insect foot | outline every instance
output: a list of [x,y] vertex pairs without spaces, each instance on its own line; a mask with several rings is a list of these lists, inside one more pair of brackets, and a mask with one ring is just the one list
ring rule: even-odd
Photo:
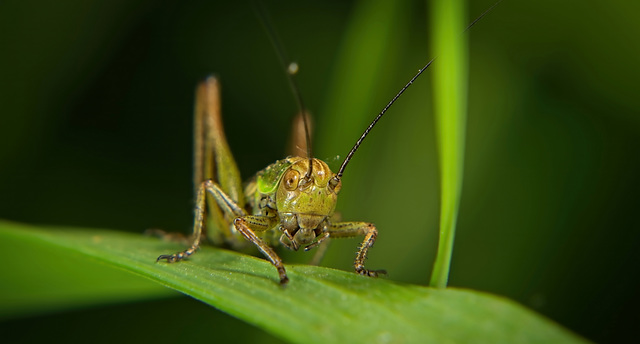
[[286,274],[284,267],[280,268],[278,268],[278,271],[280,279],[280,284],[283,288],[284,287],[288,284],[289,280],[288,276]]
[[360,274],[361,275],[372,277],[378,277],[381,275],[387,275],[387,271],[385,270],[370,270],[363,268],[365,267],[359,267],[361,268],[356,268],[356,273]]
[[179,261],[190,256],[196,251],[198,247],[197,246],[193,246],[188,249],[184,251],[169,255],[161,255],[157,258],[156,262],[158,262],[161,260],[166,260],[166,262],[171,263]]

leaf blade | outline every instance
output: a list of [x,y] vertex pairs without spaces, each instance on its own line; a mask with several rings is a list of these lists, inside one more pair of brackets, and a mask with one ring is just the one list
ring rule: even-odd
[[549,341],[578,342],[582,340],[548,320],[541,317],[510,301],[495,296],[471,291],[451,289],[439,290],[411,285],[405,285],[386,280],[366,278],[352,273],[319,267],[299,265],[287,265],[291,282],[287,289],[278,286],[276,270],[266,261],[234,252],[209,247],[205,247],[188,261],[175,264],[155,263],[154,256],[167,250],[176,249],[178,245],[143,236],[106,230],[60,228],[49,230],[0,221],[0,240],[11,236],[21,238],[27,246],[37,241],[68,250],[74,251],[153,280],[180,291],[291,342],[364,341],[378,342],[449,341],[483,341],[522,342]]
[[432,48],[441,54],[434,66],[434,108],[438,144],[441,185],[441,205],[438,249],[430,284],[434,287],[442,288],[447,287],[463,180],[465,135],[466,129],[468,56],[466,35],[461,34],[464,24],[465,0],[451,1],[437,0],[432,2],[432,14],[431,18],[433,41]]

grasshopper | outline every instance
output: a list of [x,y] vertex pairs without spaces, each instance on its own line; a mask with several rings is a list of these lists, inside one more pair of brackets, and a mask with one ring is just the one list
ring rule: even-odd
[[[242,187],[240,174],[225,137],[221,116],[219,82],[215,77],[209,77],[198,86],[196,91],[194,155],[195,164],[194,179],[197,190],[192,244],[187,250],[168,255],[160,255],[156,261],[176,262],[190,256],[196,252],[206,234],[205,224],[212,224],[213,230],[209,237],[215,244],[225,244],[240,250],[249,242],[255,245],[258,249],[277,269],[281,285],[289,282],[282,260],[271,247],[279,244],[296,251],[302,248],[307,251],[319,245],[330,238],[364,236],[354,263],[355,271],[362,275],[376,277],[385,271],[366,269],[364,265],[369,248],[373,246],[378,233],[375,225],[365,222],[333,222],[337,196],[342,186],[341,180],[344,169],[365,135],[361,139],[344,161],[338,173],[334,173],[324,161],[312,157],[292,156],[275,162],[259,172]],[[309,136],[306,122],[306,115],[302,115],[307,140]],[[206,221],[206,217],[211,217],[211,221]]]
[[[332,238],[364,237],[356,255],[354,266],[356,273],[371,277],[387,273],[383,270],[372,270],[365,268],[368,251],[375,243],[378,233],[374,224],[366,222],[346,222],[336,221],[335,209],[338,195],[341,189],[344,170],[363,141],[380,119],[409,86],[435,61],[434,57],[399,91],[374,119],[357,141],[343,161],[337,173],[332,172],[326,163],[311,154],[309,129],[306,112],[293,77],[294,72],[288,72],[289,80],[297,98],[303,125],[304,140],[300,145],[306,147],[306,156],[291,156],[275,162],[259,172],[243,186],[240,174],[225,137],[221,116],[219,82],[215,77],[209,77],[198,86],[196,90],[194,156],[194,184],[196,188],[196,202],[192,244],[188,249],[172,254],[158,256],[157,261],[177,262],[190,256],[196,252],[205,236],[216,244],[228,245],[235,249],[243,249],[251,242],[277,269],[281,285],[286,285],[289,281],[283,262],[272,247],[280,244],[294,251],[301,249],[306,251],[319,246]],[[465,32],[501,2],[498,1],[466,27]],[[287,68],[283,52],[279,51],[282,64]],[[297,138],[293,142],[299,141],[302,134],[298,133]],[[207,229],[213,230],[207,236]]]

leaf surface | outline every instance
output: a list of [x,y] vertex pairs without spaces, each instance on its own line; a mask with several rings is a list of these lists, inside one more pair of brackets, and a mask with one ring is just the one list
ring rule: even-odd
[[[93,264],[99,269],[104,269],[104,263],[132,272],[191,296],[286,340],[294,342],[362,342],[385,343],[432,342],[502,342],[517,343],[540,342],[579,342],[583,340],[556,324],[507,299],[480,292],[448,288],[440,290],[420,286],[401,284],[385,279],[374,279],[339,270],[303,265],[286,265],[291,282],[284,288],[279,286],[276,270],[266,260],[216,248],[204,247],[187,261],[171,264],[154,262],[157,255],[181,249],[179,245],[140,235],[106,230],[66,228],[41,228],[2,221],[0,225],[0,243],[3,250],[10,244],[20,243],[22,249],[30,251],[33,247],[77,255],[76,264]],[[20,290],[22,282],[14,278],[3,282],[4,298],[0,304],[0,314],[10,314],[10,308],[18,307],[19,299],[9,307],[5,301]],[[91,274],[84,274],[67,281],[69,286],[94,278]],[[22,278],[28,282],[30,273],[38,272],[20,263]],[[165,295],[162,291],[146,285],[152,296]],[[3,275],[14,264],[9,261],[4,264]],[[114,284],[105,286],[105,291],[115,288],[126,289]],[[123,282],[144,285],[132,278]],[[46,292],[48,283],[40,283],[39,288]],[[39,262],[24,258],[36,268]],[[51,277],[51,284],[65,283]],[[115,279],[102,283],[120,283]]]

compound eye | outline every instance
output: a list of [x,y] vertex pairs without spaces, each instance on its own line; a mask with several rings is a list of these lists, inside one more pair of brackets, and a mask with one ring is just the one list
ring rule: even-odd
[[285,174],[283,178],[284,185],[286,190],[291,191],[295,190],[298,186],[299,181],[300,177],[300,173],[295,170],[289,169]]

